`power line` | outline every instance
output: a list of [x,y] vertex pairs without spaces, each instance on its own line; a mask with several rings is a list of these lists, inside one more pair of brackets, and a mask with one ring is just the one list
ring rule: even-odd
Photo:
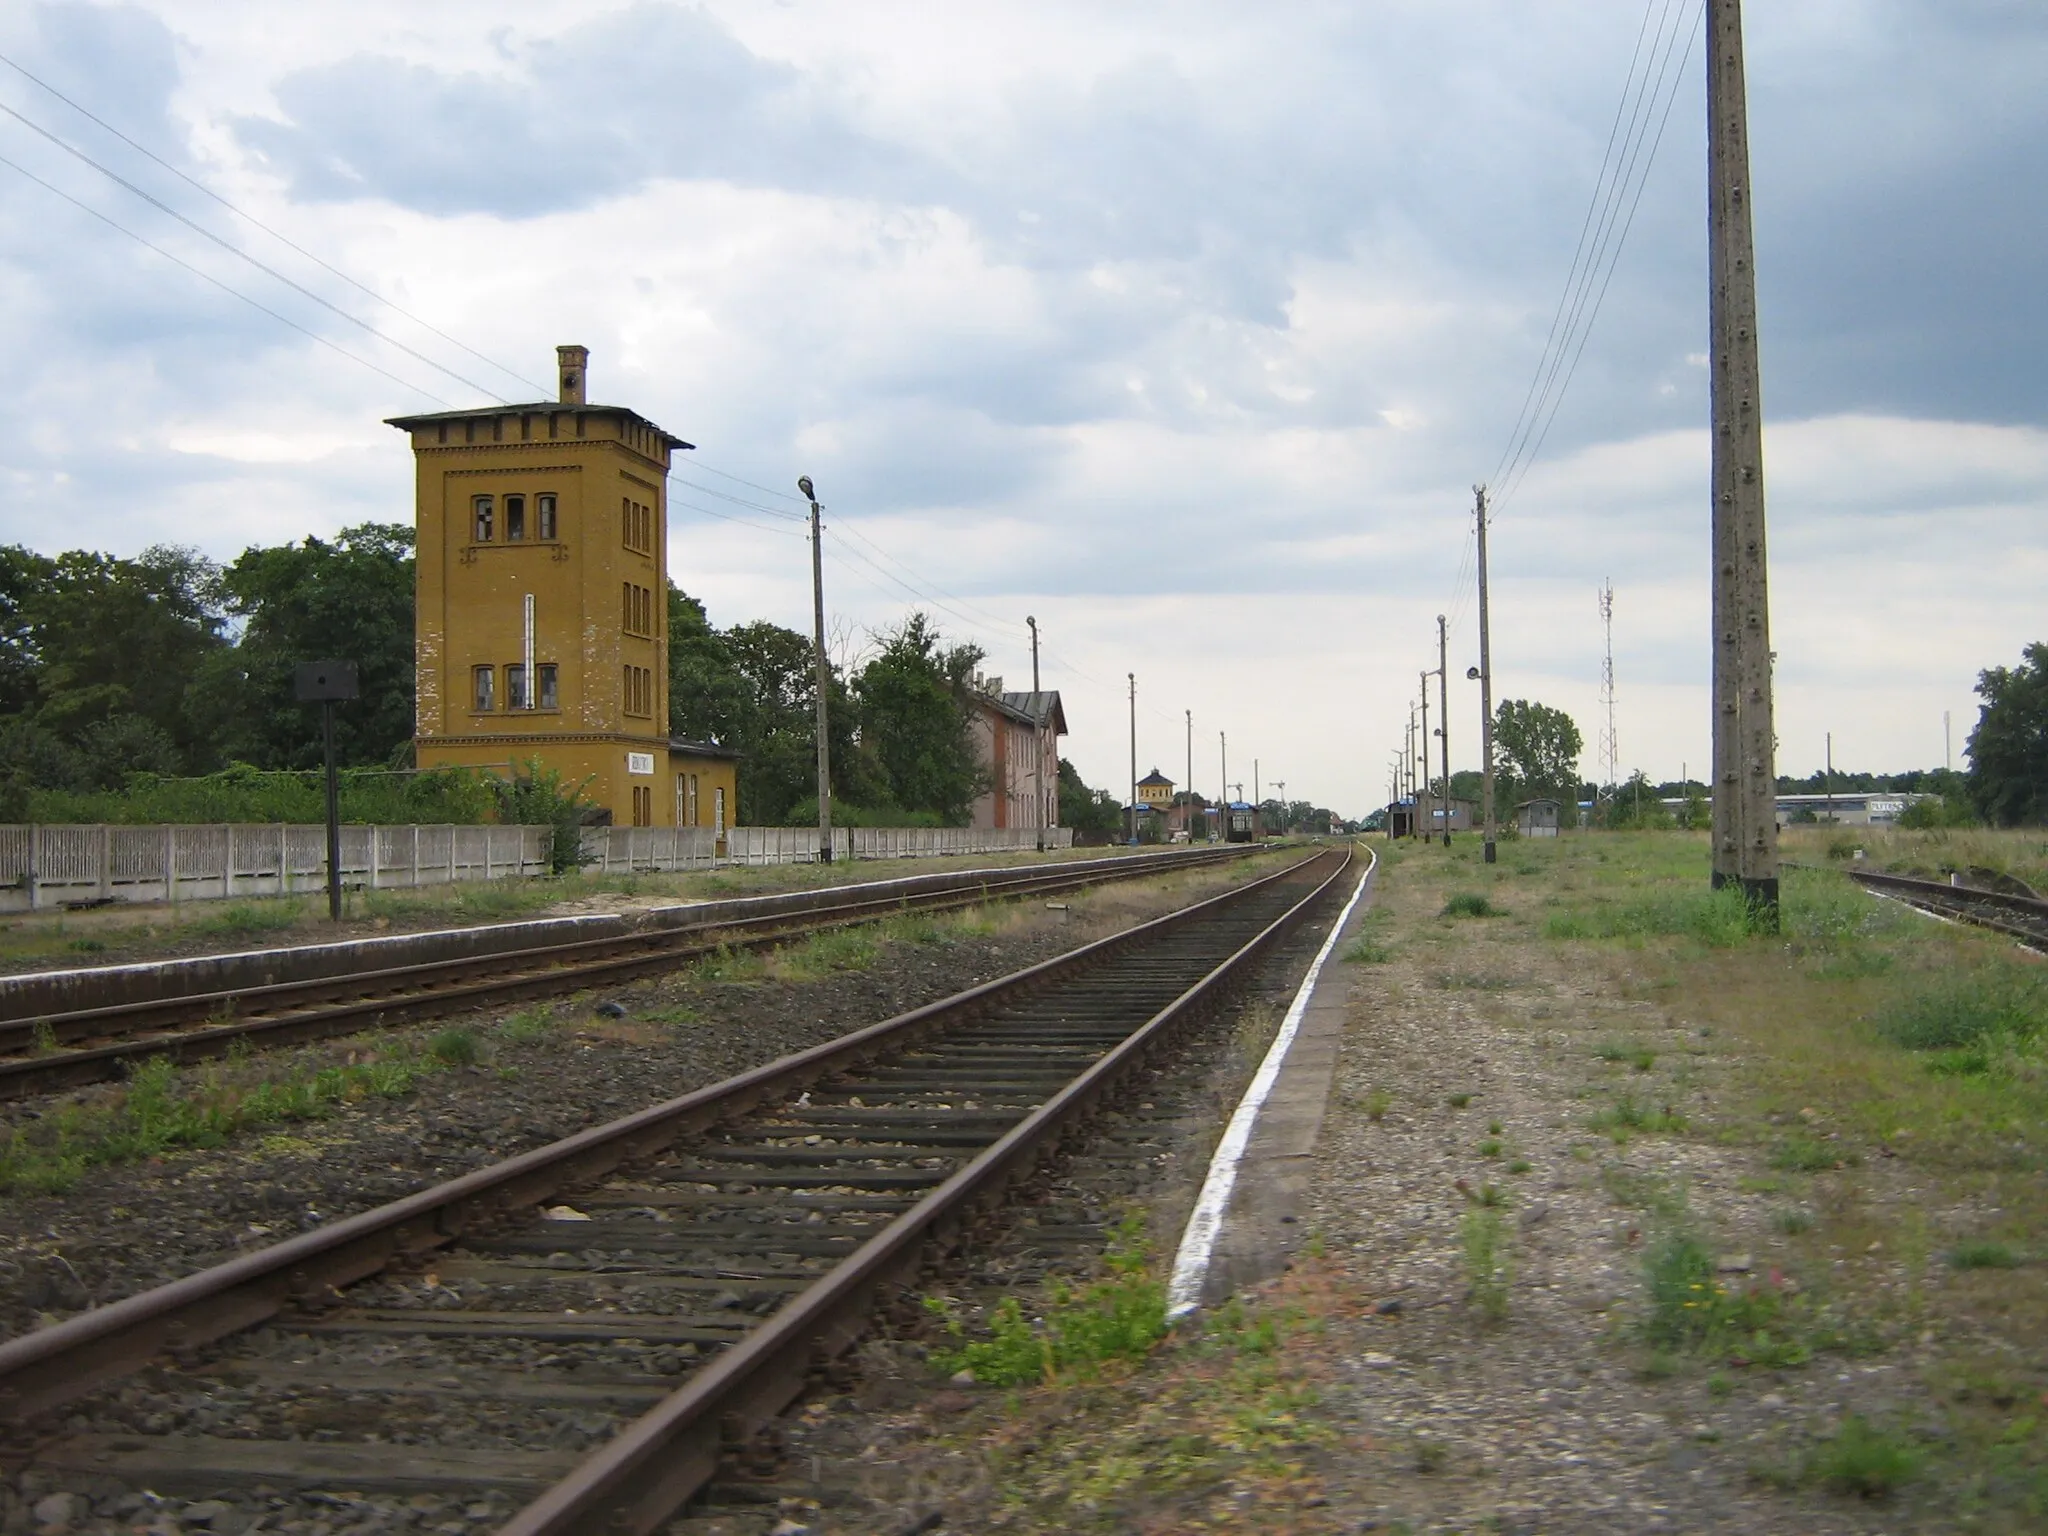
[[112,125],[5,54],[0,54],[0,60],[33,84],[232,213],[368,297],[463,352],[545,396],[548,389],[469,346],[416,315],[295,242]]
[[230,254],[252,266],[358,328],[470,388],[505,403],[505,398],[380,330],[202,226],[194,220],[4,103],[0,103],[0,112],[12,118],[125,189],[171,217]]
[[449,402],[324,337],[193,265],[9,159],[0,155],[0,163],[187,271],[334,352],[446,408]]
[[[1495,473],[1497,510],[1517,489],[1541,451],[1571,383],[1617,267],[1683,79],[1684,62],[1672,65],[1682,38],[1688,60],[1704,3],[1694,11],[1691,26],[1667,25],[1676,5],[1683,18],[1682,0],[1664,0],[1653,31],[1649,19],[1659,0],[1649,0],[1608,144],[1559,305],[1529,389]],[[1652,38],[1646,55],[1642,42],[1646,33]]]
[[680,508],[699,513],[706,516],[777,535],[801,538],[807,537],[802,532],[753,522],[747,519],[677,499],[671,494],[667,503],[670,508]]

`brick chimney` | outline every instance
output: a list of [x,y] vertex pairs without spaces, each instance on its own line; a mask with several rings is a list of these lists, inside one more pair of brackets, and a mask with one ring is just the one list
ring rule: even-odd
[[581,405],[586,403],[586,377],[589,352],[587,347],[576,345],[557,346],[560,403]]

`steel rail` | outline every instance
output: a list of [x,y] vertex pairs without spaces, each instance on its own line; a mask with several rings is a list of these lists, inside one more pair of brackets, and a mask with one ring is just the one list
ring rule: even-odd
[[[160,1056],[179,1062],[217,1057],[251,1043],[284,1045],[436,1016],[512,999],[556,994],[658,973],[723,949],[769,947],[796,937],[915,911],[940,911],[1030,895],[1051,894],[1222,863],[1236,851],[1198,850],[1123,867],[1029,869],[922,891],[868,895],[799,911],[732,917],[697,925],[590,938],[238,989],[194,992],[145,1001],[0,1022],[0,1050],[20,1051],[125,1030],[129,1036],[105,1044],[0,1061],[0,1101],[113,1079],[137,1060]],[[170,1029],[196,1018],[202,1026],[159,1034],[134,1031]],[[254,1014],[222,1021],[223,1013]]]
[[679,1140],[801,1092],[823,1078],[855,1069],[1008,1001],[1027,997],[1301,872],[1326,854],[1317,854],[1229,891],[934,1003],[411,1195],[0,1344],[0,1423],[20,1423],[142,1366],[167,1351],[178,1353],[322,1301],[338,1288],[488,1229],[627,1165],[645,1164]]
[[[2048,902],[2001,892],[1877,872],[1847,870],[1848,877],[1879,894],[1889,894],[1908,903],[1966,923],[2003,933],[2036,950],[2048,950]],[[1993,912],[2014,914],[2020,921],[2010,920]]]
[[721,1459],[781,1413],[827,1364],[858,1341],[877,1302],[892,1290],[910,1286],[925,1263],[927,1243],[954,1241],[975,1214],[995,1207],[1010,1184],[1028,1173],[1146,1058],[1169,1044],[1179,1025],[1300,921],[1340,881],[1355,857],[1347,848],[1332,871],[1290,908],[860,1249],[582,1463],[503,1527],[500,1536],[593,1536],[653,1532],[714,1475]]

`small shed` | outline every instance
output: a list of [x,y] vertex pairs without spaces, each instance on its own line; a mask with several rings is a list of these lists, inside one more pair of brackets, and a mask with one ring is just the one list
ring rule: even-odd
[[1520,835],[1526,837],[1555,837],[1559,835],[1562,807],[1559,801],[1547,798],[1535,798],[1517,805],[1517,827]]

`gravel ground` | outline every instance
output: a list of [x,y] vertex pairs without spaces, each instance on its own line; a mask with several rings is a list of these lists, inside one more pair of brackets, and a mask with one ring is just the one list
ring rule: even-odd
[[[596,993],[559,1000],[538,1010],[553,1026],[518,1044],[502,1035],[506,1009],[268,1054],[217,1069],[229,1085],[289,1079],[335,1063],[420,1054],[442,1032],[465,1027],[480,1041],[482,1060],[427,1076],[405,1098],[360,1100],[330,1115],[236,1135],[223,1147],[91,1170],[63,1194],[0,1199],[0,1338],[11,1336],[563,1136],[1030,964],[1244,878],[1242,866],[1111,886],[1070,897],[1068,921],[1033,903],[1000,906],[964,921],[934,918],[939,943],[890,942],[870,967],[807,981],[718,981],[706,966],[601,995],[625,1006],[623,1020],[595,1017]],[[67,1105],[110,1101],[120,1088],[5,1105],[0,1132],[62,1120]]]

